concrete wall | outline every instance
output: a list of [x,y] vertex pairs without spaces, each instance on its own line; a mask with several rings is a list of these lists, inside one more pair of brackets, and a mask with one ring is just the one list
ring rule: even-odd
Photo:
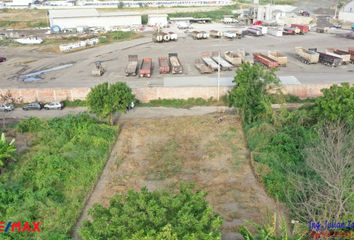
[[[89,92],[91,88],[56,88],[52,89],[48,88],[39,88],[35,89],[0,89],[0,95],[10,91],[13,97],[19,102],[25,102],[40,101],[45,102],[67,100],[84,100],[86,96]],[[147,102],[154,99],[170,99],[177,98],[179,99],[196,98],[200,97],[206,99],[212,98],[217,99],[217,87],[173,87],[169,88],[165,87],[152,87],[150,88],[134,88],[133,91],[137,99],[143,102]],[[282,89],[284,93],[294,95],[303,98],[311,98],[321,96],[321,89],[330,87],[330,84],[302,84],[300,85],[284,85]],[[220,87],[220,96],[225,95],[232,88],[228,87]]]

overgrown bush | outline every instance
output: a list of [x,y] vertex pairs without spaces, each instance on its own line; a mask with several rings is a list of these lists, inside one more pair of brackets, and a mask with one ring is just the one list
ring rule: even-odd
[[170,240],[184,239],[197,240],[221,240],[221,227],[222,221],[220,217],[214,213],[207,201],[205,199],[205,192],[195,191],[189,185],[182,185],[178,194],[174,194],[166,191],[158,191],[150,192],[144,187],[139,193],[131,190],[126,194],[117,195],[111,199],[110,205],[107,209],[101,205],[96,205],[89,211],[93,221],[86,221],[80,231],[82,238],[86,240],[91,239],[108,239],[131,240],[153,239]]
[[35,117],[31,117],[27,119],[25,119],[23,120],[18,123],[16,127],[21,133],[30,132],[36,132],[42,129],[44,124],[39,118]]
[[[87,195],[93,187],[99,174],[102,170],[109,153],[110,147],[115,140],[117,129],[97,122],[85,113],[75,116],[69,116],[62,118],[56,118],[46,121],[41,121],[37,119],[26,120],[26,124],[21,123],[25,130],[33,131],[32,122],[36,126],[41,125],[40,129],[35,129],[35,145],[17,160],[6,173],[0,176],[0,218],[13,222],[38,221],[42,223],[40,233],[18,233],[15,238],[28,239],[68,239],[70,232],[81,212]],[[11,235],[4,235],[5,239],[12,239]]]

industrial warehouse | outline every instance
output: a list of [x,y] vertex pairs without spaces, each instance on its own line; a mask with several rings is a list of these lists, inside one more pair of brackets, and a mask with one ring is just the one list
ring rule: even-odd
[[91,9],[71,10],[65,9],[67,10],[48,10],[49,16],[50,27],[59,27],[60,29],[64,29],[75,28],[84,26],[89,27],[100,27],[106,29],[111,29],[114,27],[131,25],[129,26],[142,25],[141,14],[136,13],[122,12],[99,12],[95,9]]

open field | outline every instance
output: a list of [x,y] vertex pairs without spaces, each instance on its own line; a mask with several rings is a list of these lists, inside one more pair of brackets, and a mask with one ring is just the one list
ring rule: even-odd
[[274,214],[274,203],[266,195],[263,189],[258,184],[251,170],[240,121],[237,116],[227,113],[216,113],[211,115],[196,116],[152,118],[144,119],[135,118],[122,121],[122,128],[118,140],[101,178],[91,196],[83,214],[81,221],[87,217],[87,210],[95,203],[101,203],[107,206],[110,197],[117,193],[125,192],[132,188],[137,190],[144,186],[151,190],[160,189],[167,189],[173,191],[178,188],[178,184],[183,181],[194,182],[197,188],[205,190],[208,194],[207,199],[213,207],[224,219],[223,231],[225,239],[238,239],[236,232],[239,226],[247,220],[261,222],[267,218],[267,213]]
[[16,9],[7,9],[3,10],[0,10],[0,28],[24,29],[28,28],[43,27],[48,27],[49,25],[48,19],[47,16],[47,11],[45,10],[41,10],[35,9],[37,10]]

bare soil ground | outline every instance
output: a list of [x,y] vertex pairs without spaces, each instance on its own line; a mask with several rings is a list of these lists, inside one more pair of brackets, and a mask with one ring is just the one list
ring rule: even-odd
[[224,219],[223,231],[224,239],[241,239],[240,235],[236,233],[240,225],[249,220],[260,223],[264,220],[268,220],[267,216],[275,211],[275,206],[273,202],[266,194],[255,178],[249,165],[248,154],[240,121],[237,116],[227,113],[215,113],[202,116],[190,116],[141,119],[136,118],[122,119],[122,126],[119,138],[103,173],[85,208],[84,212],[79,222],[88,218],[87,211],[94,203],[100,203],[107,207],[110,199],[114,194],[126,192],[129,188],[138,190],[144,186],[151,190],[162,189],[176,190],[181,181],[195,182],[197,188],[208,192],[207,199],[213,207]]

